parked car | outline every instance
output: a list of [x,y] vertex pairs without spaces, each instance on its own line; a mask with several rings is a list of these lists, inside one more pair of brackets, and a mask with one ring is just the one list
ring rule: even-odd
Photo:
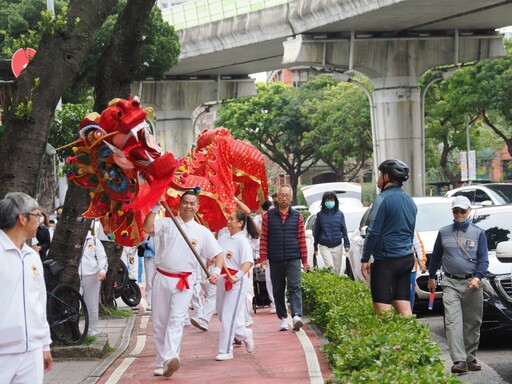
[[[441,227],[450,223],[453,219],[451,211],[451,205],[452,199],[444,197],[415,197],[414,200],[418,209],[416,220],[416,227],[419,233],[424,246],[427,258],[427,267],[429,262],[438,231]],[[364,281],[369,285],[371,279],[365,280],[361,272],[361,257],[367,228],[369,224],[371,208],[362,217],[359,228],[350,235],[351,249],[348,254],[347,273],[351,278],[357,281]],[[427,287],[428,279],[428,273],[417,273],[416,278],[416,301],[427,301],[429,298],[429,291]],[[436,299],[441,299],[441,290],[439,286],[436,293]]]
[[[357,206],[353,207],[346,207],[344,208],[340,207],[344,215],[347,227],[347,231],[349,236],[355,231],[356,231],[363,215],[368,209],[368,207],[362,207]],[[315,213],[311,214],[307,219],[305,224],[306,236],[306,241],[308,248],[308,261],[310,265],[314,265],[313,261],[314,245],[314,239],[313,234],[314,226],[316,221],[317,209]],[[316,261],[316,266],[320,268],[324,267],[325,265],[321,256],[319,256]],[[345,251],[343,257],[347,257]]]
[[362,206],[361,202],[362,194],[362,189],[360,184],[348,182],[334,182],[330,183],[324,183],[311,185],[300,188],[308,205],[311,209],[312,204],[321,200],[324,193],[328,191],[333,191],[337,196],[341,203],[341,199],[351,199],[355,204],[360,203],[359,205]]
[[488,331],[505,330],[509,331],[512,330],[512,281],[511,270],[512,264],[509,264],[512,259],[512,205],[503,205],[501,206],[495,206],[474,208],[471,216],[471,220],[485,231],[489,250],[489,265],[488,272],[482,281],[484,293],[484,307],[482,329]]
[[486,183],[484,184],[470,185],[450,190],[446,194],[447,197],[464,196],[468,198],[473,205],[481,206],[500,205],[512,203],[512,184],[508,183]]

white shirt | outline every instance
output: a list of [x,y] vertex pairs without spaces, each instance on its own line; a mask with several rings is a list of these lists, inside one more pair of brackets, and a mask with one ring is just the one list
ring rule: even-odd
[[[173,222],[171,218],[162,218],[154,221],[154,234],[153,238],[154,242],[156,255],[154,260],[156,267],[170,273],[193,272],[196,270],[197,261],[189,246]],[[222,253],[222,249],[212,233],[205,227],[192,220],[185,224],[179,215],[176,219],[199,255],[204,259],[212,259],[217,255]]]
[[4,286],[0,291],[0,300],[2,311],[0,318],[0,354],[22,353],[34,350],[38,348],[48,351],[51,343],[50,332],[46,317],[46,291],[43,268],[39,254],[25,243],[20,251],[3,230],[0,230],[0,254],[2,258],[2,265],[0,269],[0,280]]
[[84,247],[79,268],[79,274],[82,276],[86,276],[95,275],[102,271],[106,273],[108,269],[108,261],[106,253],[103,245],[99,239],[93,237],[89,231],[84,244]]
[[244,231],[240,231],[233,235],[232,236],[228,234],[220,237],[219,242],[225,254],[225,264],[228,268],[239,271],[241,265],[247,262],[253,263],[254,260],[251,246]]

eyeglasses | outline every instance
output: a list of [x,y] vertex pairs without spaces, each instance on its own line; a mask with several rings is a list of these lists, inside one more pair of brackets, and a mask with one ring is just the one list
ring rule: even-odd
[[39,220],[44,217],[43,214],[39,213],[25,213],[26,215],[35,216],[39,219],[37,220]]
[[467,213],[467,209],[455,208],[453,209],[452,210],[453,214],[465,214]]
[[291,195],[289,194],[282,194],[282,193],[278,195],[280,198],[291,198]]

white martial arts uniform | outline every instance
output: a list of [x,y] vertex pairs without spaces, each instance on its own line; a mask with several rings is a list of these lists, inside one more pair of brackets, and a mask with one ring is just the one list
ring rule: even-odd
[[106,273],[108,269],[108,259],[103,244],[89,232],[88,233],[84,245],[83,251],[79,267],[79,273],[81,284],[81,289],[89,316],[89,326],[88,335],[94,336],[98,334],[99,310],[99,298],[101,286],[101,282],[99,279],[99,273],[102,272]]
[[[226,290],[226,284],[221,280],[217,285],[217,313],[222,324],[221,328],[219,344],[219,354],[230,354],[233,350],[233,342],[235,337],[239,340],[244,341],[249,335],[244,323],[239,316],[240,311],[245,311],[245,302],[249,285],[252,281],[248,276],[240,271],[236,274],[239,279],[239,281],[232,285],[231,290]],[[225,264],[227,268],[235,271],[239,271],[241,265],[247,262],[253,263],[253,253],[245,231],[241,231],[233,235],[224,235],[220,237],[219,242],[225,254]],[[221,272],[223,277],[226,275],[224,268]]]
[[3,230],[0,230],[0,253],[2,257],[2,266],[0,270],[0,280],[5,288],[0,290],[0,303],[2,303],[2,314],[0,318],[0,383],[32,383],[39,384],[43,382],[44,367],[43,356],[43,351],[49,351],[51,342],[50,332],[46,316],[46,291],[43,268],[39,254],[25,243],[20,251]]
[[[192,298],[193,276],[179,277],[168,277],[161,272],[173,274],[187,273],[191,275],[196,269],[197,260],[179,231],[170,218],[162,218],[154,222],[154,233],[153,237],[156,255],[154,260],[157,271],[153,279],[152,305],[153,325],[153,338],[155,346],[157,368],[163,367],[164,362],[175,357],[179,357],[183,332],[184,323],[188,316],[188,309]],[[186,223],[178,215],[177,220],[195,248],[198,254],[205,258],[212,260],[217,255],[222,253],[222,249],[210,231],[205,227],[192,220]],[[186,284],[190,288],[179,289],[179,284]]]

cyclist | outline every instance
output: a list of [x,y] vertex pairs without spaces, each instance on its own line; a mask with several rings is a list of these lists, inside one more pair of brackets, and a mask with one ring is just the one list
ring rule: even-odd
[[37,201],[25,193],[16,192],[6,194],[0,202],[0,253],[3,259],[0,271],[0,280],[6,289],[0,290],[0,300],[3,310],[0,319],[0,369],[2,382],[43,383],[43,374],[52,368],[53,363],[50,348],[51,341],[50,332],[46,316],[46,290],[42,263],[39,254],[25,242],[35,236],[42,215]]
[[417,208],[412,198],[401,188],[403,184],[409,177],[409,167],[400,160],[392,159],[382,162],[379,166],[379,176],[377,185],[381,192],[374,201],[371,213],[369,226],[367,230],[361,262],[361,273],[367,279],[366,273],[370,271],[369,259],[373,255],[374,261],[371,273],[371,290],[374,310],[378,315],[394,307],[397,312],[404,316],[412,315],[410,303],[410,274],[414,264],[413,241],[415,227]]

